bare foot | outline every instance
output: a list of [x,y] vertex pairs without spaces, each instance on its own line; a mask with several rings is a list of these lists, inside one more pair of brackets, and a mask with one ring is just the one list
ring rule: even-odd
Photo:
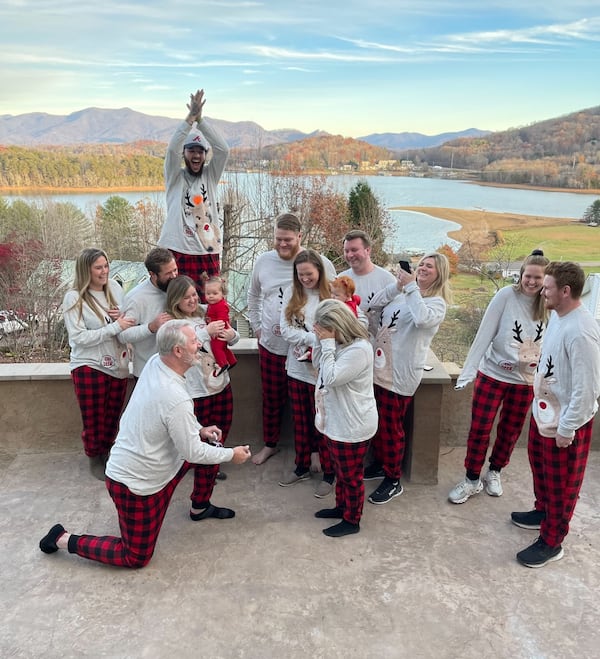
[[319,473],[322,471],[321,466],[320,460],[318,452],[315,452],[311,453],[311,460],[310,471],[313,473]]
[[279,448],[275,447],[264,446],[262,449],[251,458],[252,462],[256,465],[260,465],[267,461],[272,456],[279,452]]

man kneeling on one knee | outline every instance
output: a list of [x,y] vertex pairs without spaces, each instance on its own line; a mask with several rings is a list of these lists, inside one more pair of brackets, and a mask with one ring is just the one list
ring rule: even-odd
[[[198,342],[192,324],[186,320],[173,320],[164,324],[157,333],[158,353],[151,358],[144,368],[121,420],[119,432],[106,466],[106,486],[117,509],[122,537],[77,535],[67,532],[62,525],[56,524],[38,544],[44,553],[53,553],[61,549],[98,562],[119,566],[136,568],[146,566],[152,557],[160,529],[174,490],[188,470],[196,464],[219,464],[230,461],[236,464],[244,463],[251,455],[248,445],[229,448],[220,447],[221,431],[215,426],[201,426],[194,415],[192,399],[186,389],[184,373],[197,363]],[[199,520],[211,517],[221,519],[233,517],[233,511],[208,504],[199,509],[192,502],[191,519]]]

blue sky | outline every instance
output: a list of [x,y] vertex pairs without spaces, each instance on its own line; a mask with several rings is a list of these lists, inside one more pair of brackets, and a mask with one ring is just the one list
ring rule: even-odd
[[600,3],[575,0],[412,0],[346,0],[198,1],[178,0],[4,0],[0,5],[0,115],[39,112],[66,114],[89,107],[114,108],[126,107],[155,116],[184,117],[190,92],[203,87],[206,93],[205,115],[229,121],[254,121],[267,129],[294,128],[307,132],[318,129],[353,137],[382,132],[420,132],[428,135],[471,128],[503,130],[599,105],[598,66],[600,59]]

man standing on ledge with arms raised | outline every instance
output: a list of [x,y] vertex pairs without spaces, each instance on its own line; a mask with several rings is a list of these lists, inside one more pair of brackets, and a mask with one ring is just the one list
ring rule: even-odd
[[[222,249],[222,219],[217,198],[217,187],[229,156],[229,147],[219,132],[201,117],[205,102],[203,90],[198,90],[195,94],[191,94],[187,117],[176,130],[168,146],[164,167],[167,209],[167,215],[158,243],[162,247],[168,248],[173,252],[180,274],[187,275],[195,281],[200,294],[201,302],[205,303],[203,292],[203,272],[209,276],[220,275],[220,256]],[[212,146],[213,152],[210,162],[205,162],[207,153]],[[185,167],[181,167],[182,153]],[[195,121],[198,127],[192,128]]]
[[[198,340],[192,323],[186,320],[173,320],[162,325],[157,334],[158,354],[150,358],[134,391],[121,420],[121,426],[106,467],[106,486],[118,512],[121,537],[111,536],[74,535],[66,531],[61,524],[55,524],[39,543],[40,550],[49,555],[61,549],[88,559],[111,565],[133,568],[143,567],[151,560],[162,524],[175,488],[194,463],[217,464],[230,461],[240,465],[250,457],[249,446],[237,446],[233,449],[209,444],[200,438],[220,444],[221,430],[215,426],[201,427],[194,414],[192,401],[185,384],[184,373],[197,363]],[[195,510],[193,501],[190,518],[195,520],[214,515],[213,505],[203,510]]]
[[541,530],[537,541],[517,554],[517,560],[526,567],[538,568],[563,557],[562,542],[567,535],[582,484],[591,443],[593,418],[598,408],[597,398],[600,394],[600,330],[597,322],[582,304],[580,298],[585,281],[585,273],[579,265],[569,262],[552,262],[546,267],[542,294],[547,309],[552,311],[544,337],[541,353],[534,381],[534,396],[529,433],[528,450],[534,485],[535,509],[528,512],[512,512],[511,517],[513,523],[523,528]]
[[[274,249],[260,255],[255,261],[248,293],[248,311],[251,325],[258,342],[262,389],[262,409],[264,446],[251,460],[259,466],[277,452],[283,411],[288,398],[287,391],[288,384],[285,364],[289,345],[281,335],[280,326],[280,317],[284,290],[291,285],[293,278],[294,259],[303,248],[301,244],[301,224],[297,216],[291,213],[285,213],[277,217],[275,223]],[[327,276],[332,280],[335,276],[335,268],[326,257],[321,256]]]
[[391,284],[396,282],[394,275],[383,268],[372,263],[371,258],[371,241],[369,237],[363,230],[350,230],[345,236],[343,241],[344,257],[350,268],[339,274],[351,277],[356,287],[356,293],[361,299],[360,308],[368,318],[369,324],[369,333],[373,338],[378,330],[379,314],[370,312],[370,301],[374,294],[382,290]]

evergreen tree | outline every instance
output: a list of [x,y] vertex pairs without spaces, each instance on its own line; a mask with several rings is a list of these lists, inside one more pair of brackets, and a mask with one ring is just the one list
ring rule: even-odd
[[597,199],[588,207],[584,213],[582,221],[588,224],[595,224],[600,225],[600,199]]
[[366,181],[359,181],[350,191],[348,200],[349,218],[350,228],[360,229],[364,231],[370,236],[372,243],[371,253],[373,261],[381,265],[385,265],[389,258],[384,248],[385,239],[390,237],[393,229],[389,215],[380,201]]
[[110,260],[116,259],[134,261],[144,260],[138,234],[134,219],[136,209],[124,198],[116,194],[107,199],[103,205],[97,207],[97,227],[102,247],[108,255]]

